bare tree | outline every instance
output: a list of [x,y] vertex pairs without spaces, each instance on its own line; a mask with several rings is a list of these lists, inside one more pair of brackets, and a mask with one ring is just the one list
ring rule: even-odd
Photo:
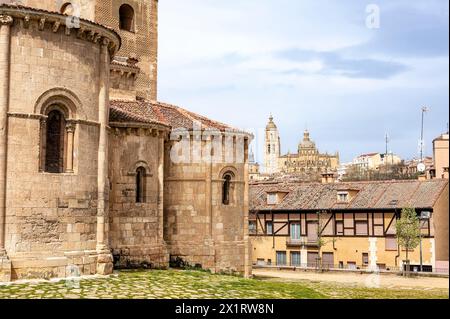
[[415,249],[419,245],[420,241],[420,221],[414,208],[403,208],[401,213],[401,217],[396,223],[396,232],[397,236],[398,244],[406,250],[406,272],[404,272],[404,275],[409,276],[409,259],[408,252]]
[[325,240],[323,236],[324,228],[324,221],[323,216],[326,216],[328,212],[323,210],[321,211],[316,212],[318,221],[317,234],[318,257],[316,261],[316,270],[320,272],[324,272],[323,266],[322,257],[322,248],[326,245],[330,243],[333,243],[333,247],[337,240],[337,238],[333,235],[334,236],[330,239]]

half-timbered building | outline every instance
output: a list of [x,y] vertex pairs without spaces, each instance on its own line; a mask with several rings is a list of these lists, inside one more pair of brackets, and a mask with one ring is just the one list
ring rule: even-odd
[[396,270],[401,268],[405,257],[405,251],[398,245],[396,235],[396,223],[404,207],[414,207],[420,218],[422,249],[418,248],[408,253],[412,266],[419,270],[421,257],[424,271],[448,271],[448,223],[449,207],[448,180],[373,181],[369,182],[337,183],[329,179],[324,178],[322,183],[261,182],[250,185],[250,204],[249,227],[252,244],[253,264],[258,265],[305,267],[315,267],[319,259],[323,266],[330,268]]

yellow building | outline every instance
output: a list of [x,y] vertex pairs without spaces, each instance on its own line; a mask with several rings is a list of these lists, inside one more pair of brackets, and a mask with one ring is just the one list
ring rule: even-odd
[[[448,272],[448,211],[449,207],[448,188],[448,180],[375,181],[367,182],[335,183],[329,179],[323,179],[324,183],[276,183],[262,182],[250,186],[250,204],[249,227],[252,245],[252,257],[254,265],[270,265],[304,267],[315,267],[319,252],[324,266],[331,268],[401,270],[406,252],[397,245],[395,225],[403,207],[414,207],[421,216],[422,238],[422,262],[424,271],[437,271]],[[418,268],[420,264],[420,248],[408,253],[412,267]],[[319,232],[324,246],[319,249]]]
[[450,134],[446,133],[433,140],[433,154],[434,160],[435,174],[436,178],[444,178],[449,179],[449,135]]
[[315,142],[311,140],[309,131],[305,129],[303,139],[299,144],[297,154],[293,154],[289,153],[279,157],[278,163],[279,171],[283,173],[294,174],[302,174],[315,175],[319,176],[322,172],[331,171],[336,171],[339,165],[339,154],[327,154],[329,153],[321,154],[317,148]]

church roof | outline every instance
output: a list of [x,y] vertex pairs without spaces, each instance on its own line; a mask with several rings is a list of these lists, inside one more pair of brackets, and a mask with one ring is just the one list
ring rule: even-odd
[[248,133],[220,122],[215,121],[177,106],[160,102],[152,102],[141,99],[134,101],[130,101],[114,100],[110,101],[110,122],[127,123],[131,122],[153,124],[160,124],[174,129],[183,128],[190,130],[194,129],[194,122],[197,121],[201,123],[203,129],[214,129],[222,131],[228,131],[246,134]]
[[[280,183],[264,183],[250,184],[250,209],[254,211],[261,210],[334,210],[375,209],[400,209],[404,207],[410,207],[427,209],[433,208],[437,200],[448,184],[448,180],[430,180],[426,181],[410,180],[393,180],[391,181],[380,181],[333,183],[328,184],[314,183],[284,182]],[[267,205],[267,193],[271,192],[288,192],[281,202],[275,205]],[[357,192],[349,203],[339,203],[337,199],[337,191],[350,190]]]

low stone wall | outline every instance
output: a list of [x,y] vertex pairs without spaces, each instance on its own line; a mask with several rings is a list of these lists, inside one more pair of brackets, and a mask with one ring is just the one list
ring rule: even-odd
[[14,280],[40,278],[48,279],[53,278],[60,278],[85,275],[92,275],[96,273],[97,257],[97,251],[81,251],[79,252],[69,252],[65,253],[65,256],[47,257],[43,256],[41,258],[35,257],[23,257],[13,258],[11,261],[11,276],[10,280]]
[[166,249],[165,245],[156,245],[151,247],[139,246],[133,247],[128,246],[123,248],[117,248],[113,249],[114,264],[114,268],[119,269],[126,269],[135,268],[144,269],[148,268],[155,269],[167,269],[169,264],[169,256]]

